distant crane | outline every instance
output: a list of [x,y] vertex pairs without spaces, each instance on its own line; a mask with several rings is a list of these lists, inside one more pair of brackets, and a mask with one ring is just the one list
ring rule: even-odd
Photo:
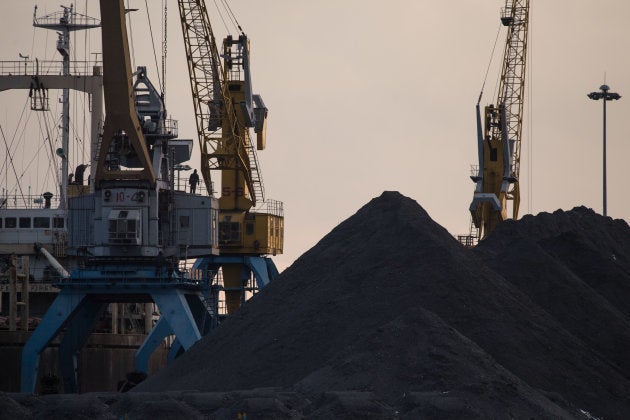
[[519,173],[525,85],[525,77],[528,31],[529,17],[529,0],[507,0],[501,14],[501,22],[508,30],[503,59],[503,65],[497,99],[495,103],[485,107],[483,125],[480,110],[481,94],[477,105],[478,167],[470,177],[476,184],[472,202],[469,208],[472,216],[471,229],[468,245],[485,238],[495,229],[498,224],[508,218],[508,201],[512,201],[512,218],[517,220],[520,200]]

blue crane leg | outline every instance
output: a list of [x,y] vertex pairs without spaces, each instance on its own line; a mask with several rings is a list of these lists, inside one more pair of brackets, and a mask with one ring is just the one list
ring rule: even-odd
[[166,292],[157,290],[150,293],[152,297],[159,308],[161,315],[166,321],[170,327],[171,331],[175,334],[186,351],[201,338],[201,335],[187,301],[184,293],[180,290],[173,290]]
[[275,264],[271,258],[264,258],[270,278],[271,281],[275,281],[279,276],[280,274]]
[[77,356],[91,332],[99,314],[104,305],[103,303],[95,302],[89,298],[84,300],[82,304],[67,323],[66,330],[61,341],[59,349],[59,358],[65,393],[79,393],[77,375]]
[[148,373],[149,359],[155,350],[167,336],[173,333],[168,323],[164,317],[161,317],[155,325],[141,346],[137,351],[135,355],[135,370],[141,372]]
[[259,289],[262,289],[279,276],[278,271],[270,258],[260,257],[244,257],[244,263],[254,274]]
[[222,255],[220,256],[205,257],[197,259],[194,268],[204,270],[213,269],[215,270],[224,264],[242,264],[254,273],[258,287],[261,289],[272,281],[278,279],[279,273],[272,259],[271,258],[256,256],[244,256]]
[[57,335],[66,322],[70,319],[75,311],[83,301],[86,295],[84,292],[63,289],[55,299],[37,327],[25,345],[22,352],[21,385],[21,393],[34,394],[36,390],[36,384],[38,372],[40,354],[44,349]]
[[244,260],[245,265],[253,272],[259,289],[263,289],[271,280],[268,273],[267,266],[265,262],[263,257],[245,257]]
[[167,364],[171,364],[183,351],[183,348],[180,342],[176,339],[175,339],[167,356]]

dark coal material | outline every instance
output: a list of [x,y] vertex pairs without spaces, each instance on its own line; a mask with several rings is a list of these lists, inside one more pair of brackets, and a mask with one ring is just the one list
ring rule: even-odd
[[[218,391],[264,387],[281,387],[312,393],[332,391],[370,391],[385,403],[397,407],[404,402],[408,410],[463,410],[485,417],[493,412],[524,416],[575,416],[579,408],[610,419],[630,416],[628,375],[621,368],[627,333],[627,319],[615,317],[609,305],[606,315],[622,333],[609,339],[607,354],[565,325],[567,321],[538,302],[537,297],[496,267],[511,238],[498,235],[493,249],[489,238],[483,251],[470,252],[455,241],[447,231],[435,223],[416,202],[395,192],[385,192],[338,226],[282,274],[280,280],[272,284],[228,320],[215,334],[208,336],[175,363],[138,387],[144,391],[187,389]],[[566,232],[575,224],[571,215],[545,215],[529,218],[509,225],[524,235],[552,243],[555,237],[544,224],[554,224],[553,231]],[[607,236],[596,242],[600,247],[628,261],[630,237],[626,224],[612,221]],[[606,285],[601,285],[601,300],[616,288],[612,278],[620,269],[610,263]],[[610,219],[590,217],[582,229],[600,230]],[[549,288],[554,288],[558,276],[550,275],[539,280]],[[575,270],[587,271],[588,264],[574,259]],[[609,236],[617,241],[614,248],[605,244]],[[409,401],[421,401],[421,407],[409,408]],[[411,400],[407,395],[428,395]]]
[[0,419],[12,420],[21,419],[115,420],[123,418],[129,420],[143,419],[162,420],[170,419],[203,420],[207,419],[230,420],[238,418],[239,414],[246,414],[249,419],[297,419],[304,418],[302,411],[308,408],[309,412],[319,408],[326,410],[325,402],[315,405],[304,396],[277,390],[253,390],[240,392],[201,393],[193,392],[133,393],[98,393],[63,395],[25,396],[20,394],[0,394]]
[[[233,418],[245,411],[250,418],[586,418],[630,419],[630,334],[628,300],[630,296],[630,229],[624,221],[608,219],[582,208],[503,223],[473,251],[463,247],[429,217],[416,202],[396,192],[385,192],[338,226],[230,318],[171,365],[124,395],[96,396],[101,403],[89,414],[95,418],[128,415],[130,419],[150,412],[154,418],[174,418],[180,413],[189,418]],[[32,413],[54,405],[55,397],[11,398]]]

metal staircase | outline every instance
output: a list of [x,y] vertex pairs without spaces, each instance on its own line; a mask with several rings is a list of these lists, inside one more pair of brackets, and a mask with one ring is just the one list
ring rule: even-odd
[[258,168],[259,168],[259,164],[255,146],[251,142],[248,148],[250,169],[251,167],[252,184],[254,188],[253,193],[256,198],[257,203],[261,203],[265,201],[265,193],[264,186],[261,173]]

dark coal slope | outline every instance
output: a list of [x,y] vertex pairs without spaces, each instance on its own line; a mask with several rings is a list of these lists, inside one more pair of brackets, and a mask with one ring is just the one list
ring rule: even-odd
[[[497,407],[517,407],[525,413],[551,413],[560,409],[527,385],[558,394],[578,407],[608,418],[630,413],[626,399],[630,392],[628,381],[607,359],[563,327],[560,321],[541,308],[523,292],[487,266],[475,255],[455,241],[447,231],[435,223],[416,202],[395,192],[386,192],[366,205],[350,218],[339,225],[281,275],[280,279],[269,286],[234,315],[213,335],[205,338],[172,365],[138,387],[144,391],[197,389],[202,391],[299,386],[315,391],[330,390],[330,386],[373,391],[389,401],[403,394],[459,390],[459,401],[466,401],[472,389],[479,393],[478,398],[496,402]],[[354,371],[373,372],[359,378],[343,372],[343,365]],[[415,350],[400,359],[403,342],[415,346]],[[430,355],[435,346],[453,350],[441,352],[434,361]],[[382,334],[383,328],[390,329],[401,323],[396,336]],[[420,359],[434,364],[409,363],[414,352]],[[439,378],[426,379],[428,371],[439,372]],[[495,361],[515,375],[506,374]],[[434,332],[430,336],[422,333],[428,329]],[[364,346],[358,354],[357,342]],[[382,346],[372,340],[385,340]]]
[[295,389],[307,394],[333,389],[369,389],[388,400],[398,400],[408,418],[480,417],[485,419],[501,413],[512,418],[574,418],[566,410],[562,409],[507,371],[475,344],[447,325],[434,314],[417,307],[408,310],[390,322],[380,327],[351,345],[321,368],[315,371],[296,384]]
[[570,332],[602,356],[626,378],[630,378],[630,360],[627,353],[630,348],[630,321],[628,316],[630,292],[630,228],[624,221],[608,219],[582,206],[567,212],[557,210],[553,215],[542,213],[534,217],[528,216],[517,222],[506,222],[499,226],[488,239],[479,244],[474,251],[492,267],[554,317]]

